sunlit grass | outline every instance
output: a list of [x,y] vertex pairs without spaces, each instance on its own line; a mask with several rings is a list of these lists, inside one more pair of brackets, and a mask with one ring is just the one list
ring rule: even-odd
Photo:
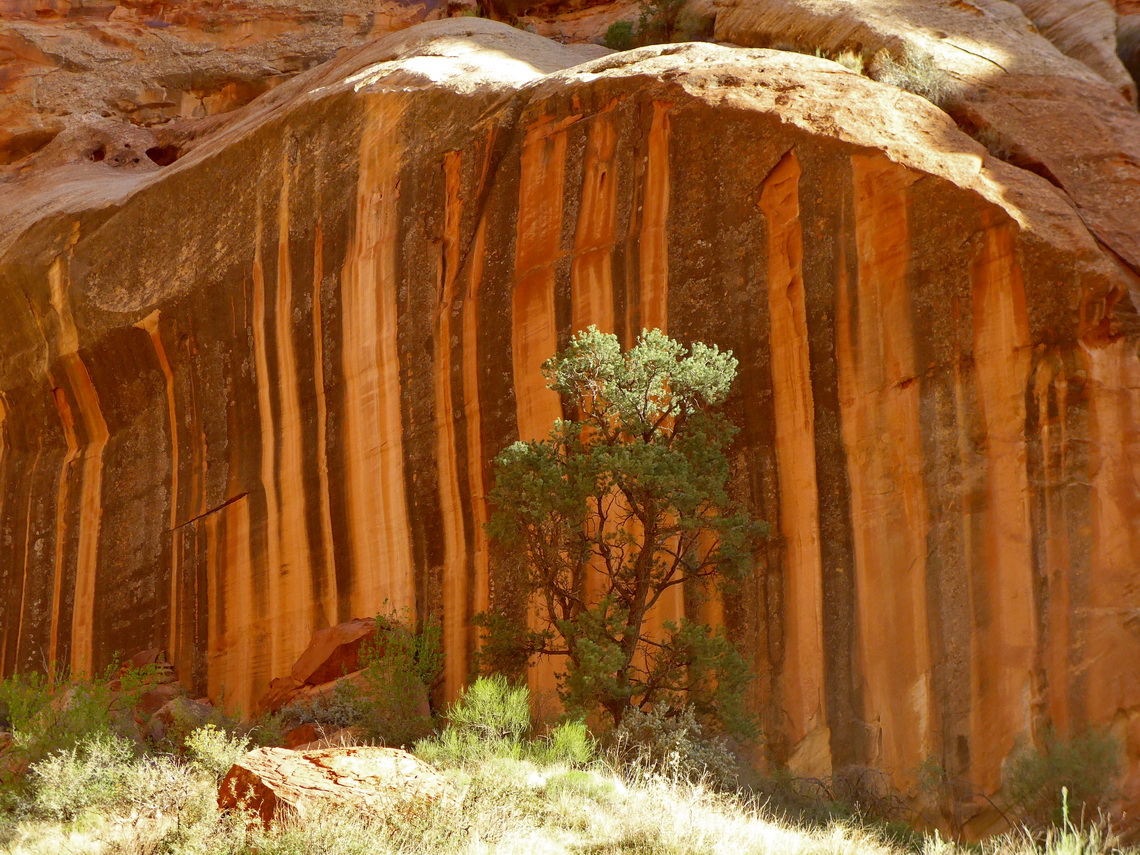
[[[568,853],[669,855],[901,855],[907,850],[883,837],[874,827],[844,821],[807,829],[776,817],[755,801],[688,782],[615,770],[600,763],[584,769],[512,758],[490,758],[474,764],[450,765],[442,770],[463,795],[461,807],[431,811],[413,820],[365,816],[354,810],[332,810],[267,828],[240,815],[222,815],[215,806],[213,781],[188,767],[170,786],[182,789],[183,797],[166,801],[174,810],[139,811],[125,803],[90,811],[69,822],[48,822],[30,817],[9,822],[2,832],[3,851],[25,855],[101,852],[136,855],[198,853],[281,855],[320,853],[499,853],[525,855]],[[1094,855],[1111,850],[1101,835],[1071,830],[1055,833],[1042,849],[1016,834],[985,845],[988,855]],[[955,855],[969,851],[931,836],[919,845],[922,855]]]

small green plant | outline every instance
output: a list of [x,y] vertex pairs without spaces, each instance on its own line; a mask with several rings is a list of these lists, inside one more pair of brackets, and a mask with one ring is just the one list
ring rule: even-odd
[[610,25],[605,34],[603,42],[606,47],[616,51],[625,51],[634,47],[635,28],[633,22],[628,20],[619,20]]
[[638,41],[642,44],[660,44],[672,42],[679,31],[681,23],[683,10],[686,0],[639,0],[639,18],[637,26]]
[[33,765],[30,770],[33,812],[40,816],[58,820],[72,820],[95,806],[105,806],[120,801],[125,783],[127,766],[135,759],[131,744],[107,733],[99,733],[82,739],[73,747],[61,749]]
[[1027,824],[1037,829],[1079,827],[1097,823],[1117,794],[1117,785],[1121,771],[1121,751],[1116,739],[1107,733],[1090,731],[1070,739],[1060,739],[1053,733],[1046,734],[1041,751],[1028,745],[1014,754],[1006,770],[1004,788],[1013,807]]
[[604,45],[614,50],[622,51],[641,46],[671,43],[681,41],[706,41],[712,39],[714,16],[686,13],[685,8],[686,0],[639,0],[638,18],[636,23],[630,20],[620,20],[613,23],[607,30],[603,40]]
[[215,725],[210,723],[191,731],[185,742],[187,758],[192,766],[202,772],[216,779],[220,779],[248,752],[250,745],[250,738],[228,733]]
[[557,725],[547,736],[528,745],[527,756],[541,765],[564,765],[574,767],[587,766],[596,759],[596,744],[584,722],[568,721]]
[[304,724],[317,724],[332,730],[361,725],[368,713],[368,701],[358,687],[347,681],[341,680],[333,685],[331,690],[322,692],[294,701],[280,710],[277,716],[282,728],[286,729]]
[[867,74],[868,56],[860,50],[848,49],[827,49],[820,47],[803,47],[794,43],[781,41],[770,45],[771,49],[778,51],[810,55],[837,63],[853,73],[863,75]]
[[60,750],[31,766],[29,777],[30,795],[26,807],[33,816],[59,821],[73,821],[87,814],[113,815],[160,816],[179,810],[193,793],[195,785],[189,769],[168,756],[138,756],[135,744],[115,735],[97,734],[82,739],[73,747]]
[[219,705],[215,706],[196,702],[186,698],[177,698],[169,707],[169,720],[166,725],[165,734],[157,740],[156,748],[182,756],[188,755],[190,737],[204,727],[209,726],[232,739],[248,739],[255,726],[246,722],[240,708],[228,713],[221,705],[223,699],[219,697]]
[[361,674],[358,682],[341,679],[332,689],[292,703],[279,711],[277,727],[270,723],[268,729],[286,729],[300,724],[313,723],[332,730],[353,727],[361,727],[365,740],[393,746],[407,746],[431,732],[429,694],[442,672],[442,629],[438,620],[430,617],[414,630],[409,613],[377,615],[374,634],[362,645],[360,653]]
[[458,765],[491,757],[521,757],[522,741],[531,728],[528,689],[524,686],[513,686],[501,675],[477,678],[446,712],[447,725],[438,736],[422,740],[416,744],[415,752],[431,762],[447,762]]
[[484,740],[519,741],[530,729],[529,692],[525,686],[511,686],[502,674],[479,678],[467,688],[459,699],[446,713],[450,726],[462,731],[471,733]]
[[866,61],[865,57],[862,53],[850,50],[845,50],[834,53],[827,53],[817,48],[815,56],[828,59],[841,65],[853,73],[861,75],[864,73]]

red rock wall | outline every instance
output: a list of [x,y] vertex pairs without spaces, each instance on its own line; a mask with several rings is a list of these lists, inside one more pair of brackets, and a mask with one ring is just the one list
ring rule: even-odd
[[[443,617],[448,696],[463,683],[475,641],[470,621],[496,589],[483,528],[492,457],[512,439],[541,435],[560,411],[537,366],[579,328],[593,322],[629,340],[645,325],[734,350],[741,366],[729,413],[742,429],[733,453],[735,491],[774,529],[743,592],[723,604],[663,603],[658,621],[684,613],[724,621],[757,670],[752,700],[765,722],[771,759],[813,774],[856,763],[888,768],[902,787],[927,757],[993,793],[1016,739],[1047,727],[1111,726],[1140,758],[1140,642],[1134,540],[1140,537],[1135,277],[1101,249],[1069,202],[1045,180],[992,159],[929,103],[804,56],[709,47],[646,51],[543,77],[579,58],[560,46],[479,21],[394,36],[278,88],[171,166],[141,174],[101,164],[68,164],[44,182],[13,181],[2,189],[23,213],[0,238],[0,513],[0,656],[5,673],[54,661],[79,669],[102,667],[114,652],[163,646],[186,682],[248,709],[273,677],[286,674],[317,628],[392,606]],[[542,664],[531,680],[549,691],[554,668]],[[451,34],[422,57],[424,34]]]

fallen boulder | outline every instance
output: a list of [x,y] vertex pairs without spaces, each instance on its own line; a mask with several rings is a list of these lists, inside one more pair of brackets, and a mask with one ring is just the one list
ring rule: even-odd
[[309,645],[292,668],[291,677],[300,684],[319,684],[328,682],[361,668],[360,653],[364,642],[375,634],[375,621],[369,618],[351,620],[334,626],[314,631]]
[[289,816],[302,818],[317,807],[332,805],[350,805],[366,811],[407,815],[437,804],[458,807],[459,797],[448,781],[429,765],[408,753],[397,749],[361,746],[298,751],[281,748],[260,748],[249,753],[233,766],[220,785],[218,803],[221,809],[245,809],[258,815],[266,823]]

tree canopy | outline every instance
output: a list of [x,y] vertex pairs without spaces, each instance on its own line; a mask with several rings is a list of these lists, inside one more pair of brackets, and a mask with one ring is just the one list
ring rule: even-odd
[[725,401],[736,373],[737,359],[713,346],[697,343],[688,348],[658,330],[644,331],[632,348],[623,353],[617,337],[590,327],[543,365],[544,376],[573,418],[557,420],[546,439],[516,442],[498,455],[489,532],[503,553],[516,558],[507,579],[530,603],[538,618],[528,627],[500,612],[483,616],[489,657],[553,655],[565,659],[559,689],[566,706],[589,713],[601,707],[617,725],[630,707],[650,708],[657,702],[692,703],[699,713],[736,726],[744,722],[742,692],[749,675],[741,656],[720,629],[684,619],[655,630],[648,619],[667,592],[680,587],[691,603],[717,586],[736,582],[750,572],[752,540],[764,530],[734,503],[727,490],[730,468],[725,452],[737,430],[715,408]]

